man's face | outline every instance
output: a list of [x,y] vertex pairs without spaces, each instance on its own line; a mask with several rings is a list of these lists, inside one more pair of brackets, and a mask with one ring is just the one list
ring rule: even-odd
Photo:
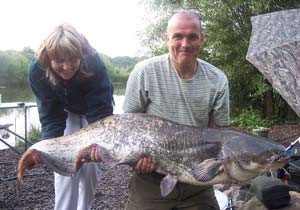
[[182,65],[196,62],[200,48],[200,47],[203,42],[204,38],[204,34],[200,30],[200,24],[198,20],[194,17],[187,16],[183,14],[175,17],[169,22],[168,30],[166,34],[166,42],[168,46],[172,62],[176,64]]

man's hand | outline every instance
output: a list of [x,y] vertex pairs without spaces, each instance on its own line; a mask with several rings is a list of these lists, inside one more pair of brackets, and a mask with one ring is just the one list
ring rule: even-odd
[[152,163],[152,158],[148,157],[143,157],[145,158],[141,158],[133,169],[134,171],[142,173],[149,173],[155,170],[155,167],[153,161]]

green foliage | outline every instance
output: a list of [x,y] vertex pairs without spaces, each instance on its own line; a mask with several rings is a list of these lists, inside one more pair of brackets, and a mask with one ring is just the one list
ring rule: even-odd
[[2,102],[16,102],[16,99],[21,102],[34,101],[35,101],[35,98],[29,86],[26,82],[26,79],[25,81],[21,81],[21,83],[24,83],[24,85],[16,86],[0,89],[0,93],[2,94]]
[[[247,53],[251,32],[251,16],[262,14],[275,11],[296,8],[300,8],[300,2],[297,0],[233,0],[229,1],[225,0],[191,0],[187,1],[165,0],[148,0],[144,2],[148,9],[149,20],[145,30],[140,35],[144,36],[143,43],[145,50],[150,55],[155,55],[159,53],[163,53],[167,51],[163,39],[166,30],[167,20],[175,9],[186,8],[192,8],[201,11],[201,17],[205,34],[205,40],[202,52],[200,56],[203,59],[223,70],[228,77],[230,84],[231,110],[233,115],[237,115],[247,109],[259,110],[260,114],[264,112],[265,102],[265,94],[269,89],[262,74],[251,64],[245,58]],[[275,97],[273,102],[274,106],[274,116],[287,117],[283,115],[286,104],[281,97]],[[291,118],[297,117],[294,112],[288,112]]]
[[23,52],[8,50],[10,51],[0,51],[0,85],[10,86],[12,87],[17,86],[21,86],[25,84],[27,84],[27,70],[29,62],[30,61],[28,55],[23,54]]
[[[29,63],[35,53],[31,48],[26,47],[21,51],[0,51],[0,86],[3,86],[7,88],[1,89],[2,99],[3,102],[9,102],[14,101],[16,97],[24,101],[33,97],[31,91],[26,91],[24,96],[24,91],[20,92],[19,89],[21,88],[28,89],[27,76],[27,72]],[[131,57],[127,57],[129,56],[111,58],[101,53],[100,56],[103,60],[107,68],[108,73],[111,80],[115,88],[115,90],[122,89],[121,91],[115,91],[115,94],[124,94],[125,89],[127,80],[129,75],[133,68],[136,63],[145,58]]]
[[111,58],[101,53],[99,54],[104,63],[106,67],[111,81],[114,87],[114,94],[117,95],[122,95],[125,93],[126,85],[129,75],[132,70],[137,62],[144,59],[144,57],[130,57],[126,56],[120,57],[122,56]]
[[[264,96],[269,87],[265,83],[263,75],[251,64],[245,59],[247,53],[251,32],[251,24],[250,17],[256,15],[274,11],[292,8],[296,7],[296,1],[285,1],[284,5],[282,1],[262,0],[243,1],[241,0],[233,0],[231,1],[203,1],[203,16],[207,23],[205,26],[206,39],[204,48],[210,51],[206,53],[206,60],[215,65],[224,71],[228,77],[230,82],[231,102],[232,110],[233,112],[237,111],[238,113],[245,108],[252,108],[261,112],[263,112],[265,101]],[[214,8],[210,7],[212,2],[214,2]],[[277,101],[275,101],[275,107]]]
[[[131,69],[124,67],[126,68],[121,67],[117,67],[114,65],[112,63],[109,57],[103,54],[100,54],[100,56],[104,63],[107,69],[110,79],[111,80],[113,84],[126,84],[128,77],[130,73]],[[131,65],[133,65],[132,63]]]
[[28,134],[28,137],[29,141],[33,142],[31,143],[35,143],[40,140],[41,140],[42,133],[40,128],[38,127],[34,127],[36,126],[31,125],[30,130]]
[[[32,143],[35,143],[39,141],[40,139],[41,141],[42,132],[41,134],[41,129],[32,125],[31,125],[30,129],[27,135],[27,139]],[[19,138],[17,138],[16,141],[16,146],[21,146],[25,145],[25,142]]]
[[122,69],[133,69],[133,68],[137,62],[144,58],[131,57],[127,56],[116,56],[118,57],[109,58],[110,63],[116,67]]
[[233,117],[231,120],[231,125],[236,126],[238,126],[242,128],[250,128],[252,129],[262,127],[269,127],[272,123],[272,121],[265,119],[263,119],[261,114],[257,111],[253,110],[249,109],[251,110],[245,110],[238,115],[237,117]]
[[290,123],[294,123],[298,124],[300,123],[300,119],[295,113],[285,100],[283,99],[281,95],[274,90],[273,89],[273,93],[274,107],[273,105],[274,113],[276,113],[276,114],[274,118],[275,121],[281,124]]
[[27,60],[31,60],[34,56],[35,53],[34,50],[29,47],[25,47],[24,49],[23,47],[22,54],[24,55],[29,59]]

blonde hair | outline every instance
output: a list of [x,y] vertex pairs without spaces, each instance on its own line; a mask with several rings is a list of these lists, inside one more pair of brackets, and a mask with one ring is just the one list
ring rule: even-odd
[[[54,28],[54,29],[46,38],[42,43],[40,47],[37,52],[37,58],[44,67],[46,72],[46,77],[52,84],[56,85],[58,82],[58,77],[56,73],[52,70],[51,65],[51,60],[58,60],[74,58],[80,58],[82,62],[84,53],[91,54],[97,53],[90,45],[85,37],[76,30],[73,26],[66,24],[62,24]],[[79,72],[84,73],[84,70],[80,69],[79,68]]]

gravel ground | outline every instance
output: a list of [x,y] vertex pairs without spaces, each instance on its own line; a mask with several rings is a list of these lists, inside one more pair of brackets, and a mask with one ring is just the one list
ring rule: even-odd
[[[0,159],[0,210],[28,210],[53,209],[54,203],[53,172],[47,171],[41,167],[39,167],[27,172],[24,181],[23,189],[20,195],[16,195],[16,177],[17,163],[20,157],[11,149],[0,150],[1,161]],[[97,191],[92,210],[119,210],[123,209],[127,198],[127,189],[128,181],[131,175],[130,167],[125,166],[120,166],[112,170],[106,170],[101,177],[97,185]],[[300,125],[273,125],[269,133],[269,138],[273,139],[287,146],[300,135]],[[230,128],[236,130],[241,130],[241,129],[234,127]],[[242,129],[246,132],[249,132],[249,130]],[[17,148],[20,150],[23,148]]]

